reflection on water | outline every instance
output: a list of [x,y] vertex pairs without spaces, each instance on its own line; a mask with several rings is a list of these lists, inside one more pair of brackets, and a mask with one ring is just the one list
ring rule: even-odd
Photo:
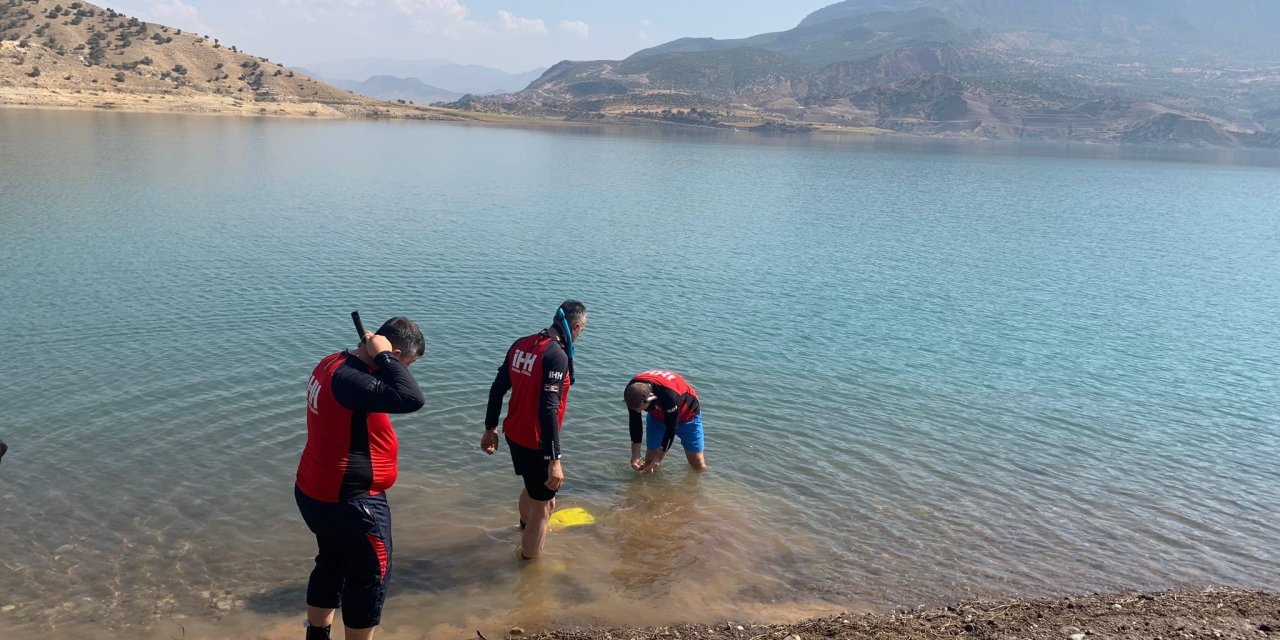
[[788,601],[786,590],[771,587],[759,568],[784,545],[756,532],[737,502],[739,496],[722,496],[709,489],[716,478],[679,469],[649,478],[634,478],[622,484],[611,504],[594,496],[561,495],[558,507],[583,506],[597,516],[596,524],[550,533],[544,555],[536,562],[518,563],[513,558],[519,530],[510,526],[487,530],[461,528],[431,531],[435,540],[419,551],[416,545],[406,573],[399,563],[388,618],[389,627],[417,618],[423,625],[434,620],[463,618],[480,629],[499,629],[510,625],[536,629],[553,623],[561,625],[668,623],[749,616],[761,604],[772,607],[774,615],[785,617],[789,606],[806,613],[827,609]]
[[[621,503],[610,512],[610,541],[619,552],[618,566],[610,573],[624,589],[644,589],[670,597],[672,583],[678,583],[698,563],[699,555],[693,545],[711,544],[710,536],[692,529],[705,525],[710,519],[710,513],[698,513],[696,505],[701,503],[704,510],[710,512],[715,507],[702,501],[700,475],[688,472],[679,484],[670,481],[670,474],[658,474],[648,482],[634,482],[629,485]],[[703,571],[708,577],[715,576],[715,571]]]

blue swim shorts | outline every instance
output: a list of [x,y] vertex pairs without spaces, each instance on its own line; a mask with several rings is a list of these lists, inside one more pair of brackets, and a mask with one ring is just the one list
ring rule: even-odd
[[[684,423],[677,425],[676,435],[685,452],[691,454],[704,452],[704,438],[701,414]],[[650,413],[647,417],[646,445],[648,449],[660,449],[666,428],[664,423],[656,418]]]

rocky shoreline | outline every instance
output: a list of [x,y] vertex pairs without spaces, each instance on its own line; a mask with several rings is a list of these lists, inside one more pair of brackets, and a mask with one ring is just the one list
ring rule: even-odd
[[[879,639],[1072,640],[1116,639],[1127,640],[1250,639],[1280,638],[1280,593],[1250,591],[1225,588],[1208,588],[1196,591],[1173,591],[1153,593],[1099,594],[1049,599],[1019,599],[994,602],[970,602],[938,609],[920,609],[881,614],[843,614],[791,624],[755,624],[729,621],[712,625],[687,625],[646,629],[600,628],[567,629],[528,634],[523,629],[512,629],[501,637],[541,640],[813,640],[818,639],[863,640]],[[498,639],[478,631],[477,635],[488,640]]]

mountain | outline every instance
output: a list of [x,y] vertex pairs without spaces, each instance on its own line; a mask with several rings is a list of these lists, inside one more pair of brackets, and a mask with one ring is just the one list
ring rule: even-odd
[[[334,79],[370,78],[376,76],[388,76],[417,79],[425,84],[442,88],[446,91],[461,94],[485,94],[515,92],[524,89],[547,69],[539,68],[521,73],[511,73],[483,66],[458,64],[439,59],[407,60],[364,58],[329,61],[305,66],[322,77]],[[342,80],[348,83],[355,80]]]
[[462,97],[462,93],[454,92],[424,83],[415,78],[399,78],[392,76],[372,76],[366,80],[358,82],[334,80],[332,84],[360,95],[391,101],[403,100],[409,102],[425,104],[454,101]]
[[176,111],[344,117],[353,116],[448,117],[437,110],[409,109],[356,95],[222,43],[217,39],[162,25],[144,22],[87,2],[57,2],[53,0],[0,0],[0,104],[21,104],[41,106],[114,108],[153,111]]
[[461,99],[455,106],[474,110],[561,116],[575,119],[670,122],[708,126],[784,126],[792,129],[867,127],[922,135],[1280,146],[1280,37],[1280,2],[1269,0],[847,0],[815,11],[793,28],[740,39],[684,38],[637,52],[623,60],[565,61],[553,66],[524,91],[505,97]]

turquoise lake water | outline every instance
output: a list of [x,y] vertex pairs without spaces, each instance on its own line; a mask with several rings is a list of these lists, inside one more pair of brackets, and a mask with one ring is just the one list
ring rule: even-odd
[[[320,357],[352,345],[351,309],[371,324],[401,313],[421,322],[428,353],[413,368],[428,397],[424,411],[394,420],[401,440],[400,482],[391,490],[397,561],[384,623],[387,638],[462,637],[502,624],[627,624],[786,618],[830,610],[938,604],[967,599],[1208,585],[1280,589],[1280,171],[1270,155],[1253,167],[1224,152],[954,146],[896,142],[797,144],[719,137],[502,129],[414,123],[297,121],[0,110],[0,319],[8,361],[0,381],[0,438],[12,447],[0,466],[0,629],[5,638],[76,636],[93,630],[125,637],[215,637],[247,628],[295,638],[314,545],[292,502],[292,479],[303,443],[306,378]],[[590,307],[564,430],[566,485],[560,505],[589,508],[597,526],[553,534],[540,564],[523,572],[514,564],[516,479],[504,452],[490,459],[477,451],[489,383],[510,342],[546,325],[558,302],[572,296]],[[711,472],[699,478],[673,459],[655,479],[632,476],[622,387],[632,374],[651,368],[680,370],[702,394]]]

